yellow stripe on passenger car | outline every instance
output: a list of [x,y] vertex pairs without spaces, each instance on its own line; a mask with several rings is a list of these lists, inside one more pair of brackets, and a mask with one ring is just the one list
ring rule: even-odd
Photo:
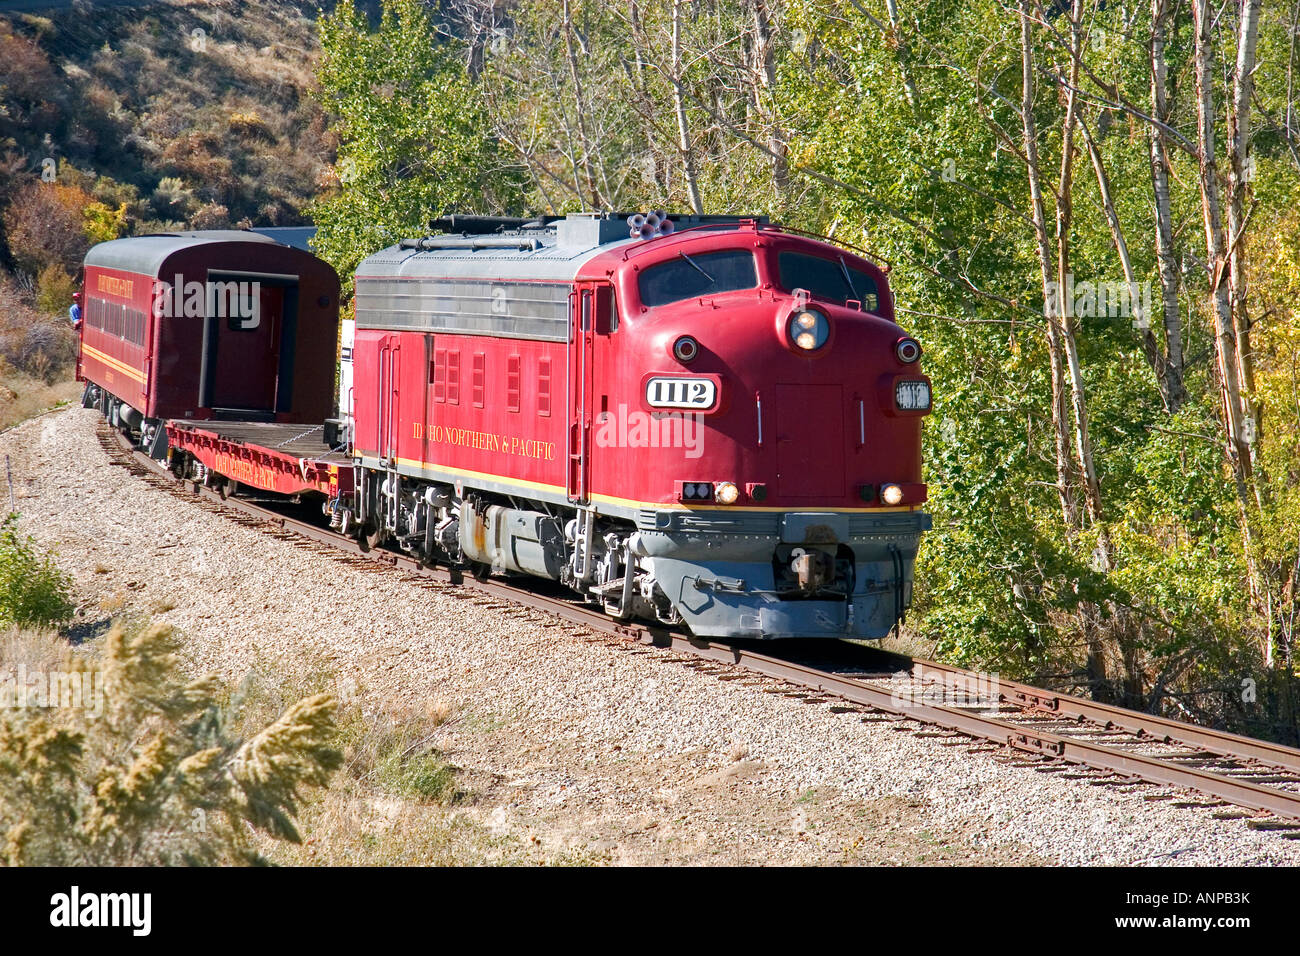
[[103,353],[91,346],[87,345],[83,341],[82,346],[83,352],[88,354],[105,365],[133,379],[143,385],[147,382],[143,372],[116,359]]

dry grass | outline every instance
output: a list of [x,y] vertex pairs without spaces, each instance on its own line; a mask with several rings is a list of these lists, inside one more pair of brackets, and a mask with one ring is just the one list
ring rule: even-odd
[[49,384],[10,368],[0,370],[0,430],[6,429],[45,411],[78,400],[83,386],[69,378]]
[[130,602],[129,596],[124,590],[117,590],[114,593],[104,597],[99,600],[99,607],[102,612],[107,615],[116,615],[125,610]]
[[0,669],[11,671],[21,664],[31,673],[48,671],[59,667],[69,654],[69,643],[56,632],[39,629],[22,629],[15,627],[0,635]]
[[237,692],[240,720],[259,721],[293,696],[313,692],[332,692],[344,700],[338,716],[343,763],[328,789],[304,806],[298,820],[304,839],[300,846],[267,842],[257,848],[274,862],[285,865],[438,866],[591,862],[583,859],[539,858],[537,848],[516,837],[484,826],[475,793],[462,782],[460,770],[446,760],[438,748],[441,729],[462,719],[447,702],[435,700],[398,711],[323,666],[307,677],[286,679],[279,667],[264,667],[246,677]]

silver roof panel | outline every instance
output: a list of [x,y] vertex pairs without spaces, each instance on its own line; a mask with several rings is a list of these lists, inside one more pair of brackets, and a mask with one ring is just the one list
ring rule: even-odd
[[164,261],[171,255],[183,249],[205,244],[223,242],[248,242],[281,245],[271,238],[243,230],[210,230],[186,232],[163,233],[112,240],[94,245],[85,256],[86,265],[156,276]]

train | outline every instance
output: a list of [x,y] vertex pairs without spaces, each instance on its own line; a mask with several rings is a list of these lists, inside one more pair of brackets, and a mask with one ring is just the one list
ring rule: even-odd
[[[116,240],[93,248],[85,261],[89,295],[106,275],[164,296],[173,245],[193,260],[175,281],[196,281],[194,315],[153,308],[137,352],[116,351],[87,320],[80,368],[87,398],[172,472],[222,489],[318,499],[332,527],[371,548],[397,548],[426,563],[557,583],[612,616],[682,627],[700,639],[884,638],[899,625],[911,603],[916,555],[930,522],[922,473],[921,428],[933,402],[920,344],[897,324],[887,268],[858,252],[758,217],[651,214],[575,213],[532,218],[453,216],[364,259],[353,277],[352,317],[339,320],[337,276],[314,256],[251,236],[193,234]],[[222,365],[219,356],[246,323],[286,330],[295,314],[292,344],[264,355],[277,336],[249,342],[243,361]],[[86,345],[150,378],[160,368],[178,370],[155,389],[165,402],[131,388]],[[274,275],[284,294],[206,289],[218,281],[251,282]]]

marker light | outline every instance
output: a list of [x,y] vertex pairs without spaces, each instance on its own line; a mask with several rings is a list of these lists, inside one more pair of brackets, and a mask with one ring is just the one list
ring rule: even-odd
[[880,497],[883,503],[891,506],[901,504],[904,496],[903,489],[899,486],[895,484],[887,484],[881,487]]
[[685,335],[680,337],[674,342],[673,349],[674,356],[680,361],[684,363],[692,361],[699,354],[699,343],[691,336]]
[[793,314],[788,325],[788,330],[791,341],[801,350],[812,351],[822,347],[829,338],[830,328],[828,319],[821,313],[814,309],[802,309]]
[[713,498],[713,485],[707,482],[684,481],[681,486],[680,499],[684,501],[707,501]]
[[919,344],[916,340],[909,338],[902,338],[897,342],[895,347],[896,355],[900,362],[907,364],[912,364],[919,360],[921,353],[921,349]]
[[739,489],[733,482],[718,482],[714,488],[714,496],[716,501],[721,504],[728,505],[734,504],[739,498]]

